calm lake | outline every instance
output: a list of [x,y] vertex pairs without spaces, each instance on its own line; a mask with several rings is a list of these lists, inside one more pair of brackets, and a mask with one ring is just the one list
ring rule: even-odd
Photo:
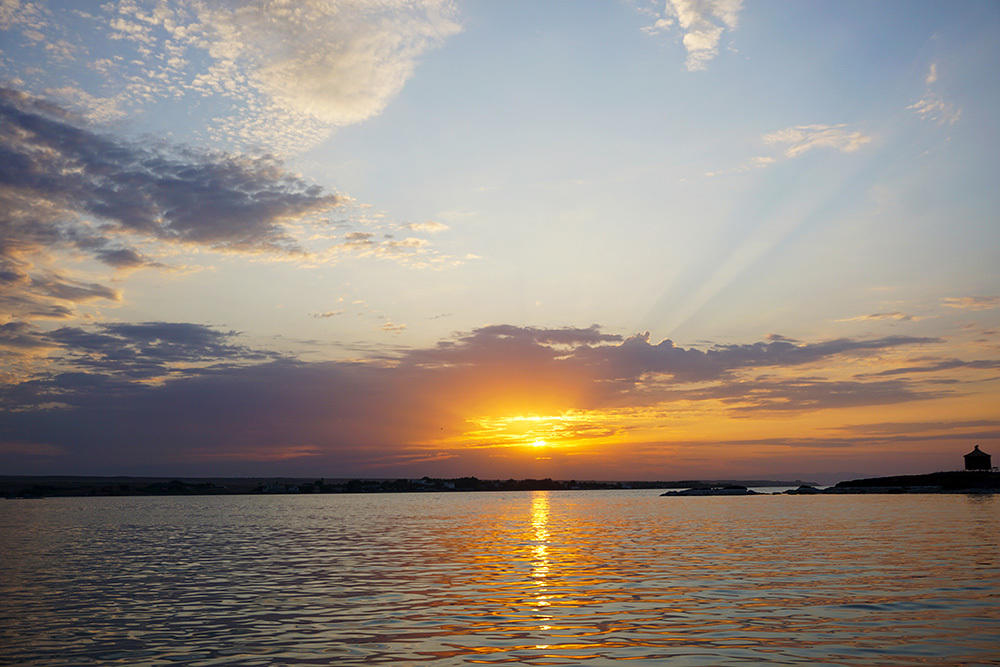
[[1000,664],[1000,497],[955,495],[867,496],[780,496],[664,498],[645,490],[427,494],[89,498],[0,501],[0,662],[11,664],[248,664],[594,664],[630,660],[634,664]]

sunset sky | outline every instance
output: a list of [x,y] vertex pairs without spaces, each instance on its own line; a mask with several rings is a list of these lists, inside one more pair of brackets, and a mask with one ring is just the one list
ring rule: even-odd
[[457,1],[437,0],[0,1],[0,474],[297,475],[335,477],[460,476],[637,479],[811,475],[821,479],[954,469],[975,442],[1000,460],[1000,76],[1000,3],[985,2],[758,2],[751,0]]

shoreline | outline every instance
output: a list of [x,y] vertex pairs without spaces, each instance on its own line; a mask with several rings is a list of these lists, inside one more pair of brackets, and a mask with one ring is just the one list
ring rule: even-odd
[[611,490],[634,489],[681,489],[735,484],[759,487],[793,487],[812,484],[801,480],[687,480],[661,481],[619,481],[528,479],[486,480],[473,477],[447,478],[356,478],[234,477],[77,476],[0,476],[0,496],[8,498],[127,496],[226,495],[296,494],[322,493],[333,494],[517,491],[536,490]]
[[[24,498],[230,495],[343,494],[457,492],[494,492],[527,491],[663,489],[663,496],[830,495],[893,494],[1000,494],[1000,471],[944,471],[925,474],[867,478],[843,481],[823,489],[816,483],[799,480],[710,480],[626,481],[527,479],[489,480],[472,477],[448,478],[353,478],[247,477],[61,476],[0,476],[0,497],[7,499]],[[771,493],[754,491],[750,487],[788,489]]]
[[[908,475],[870,478],[842,481],[831,487],[818,488],[814,485],[805,484],[776,495],[812,495],[885,494],[991,494],[1000,493],[1000,470],[961,470],[957,471],[944,471],[919,475]],[[694,487],[679,491],[670,491],[660,495],[664,496],[728,496],[775,495],[752,491],[745,485],[732,484],[706,487]]]

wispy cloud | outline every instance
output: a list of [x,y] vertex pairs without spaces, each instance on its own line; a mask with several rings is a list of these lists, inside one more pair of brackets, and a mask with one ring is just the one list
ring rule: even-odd
[[935,93],[927,93],[925,96],[913,104],[908,106],[907,109],[912,110],[923,119],[928,120],[935,121],[942,124],[953,124],[957,122],[961,115],[961,111]]
[[965,296],[963,297],[949,297],[942,299],[942,304],[947,307],[968,310],[987,310],[1000,307],[1000,296]]
[[788,158],[794,158],[808,151],[820,148],[827,148],[846,153],[855,152],[871,141],[872,137],[857,130],[849,129],[846,124],[827,125],[823,124],[793,126],[764,135],[763,140],[765,144],[784,146],[784,156]]
[[931,63],[928,69],[927,75],[925,77],[925,84],[930,85],[935,83],[938,78],[937,67],[937,63]]
[[662,10],[653,24],[644,28],[645,33],[654,34],[671,29],[676,25],[682,33],[682,43],[687,52],[686,66],[688,70],[693,71],[705,69],[708,63],[717,56],[722,35],[727,30],[735,30],[738,24],[739,14],[742,9],[742,0],[666,0]]
[[427,222],[413,223],[409,223],[404,226],[407,230],[429,233],[438,233],[449,229],[449,226],[443,223],[435,221],[425,221]]
[[921,99],[906,107],[923,119],[943,124],[953,125],[961,118],[961,109],[944,99],[934,88],[939,78],[937,64],[932,62],[925,77],[925,93]]
[[763,135],[761,139],[762,143],[782,150],[781,154],[755,156],[735,167],[710,171],[704,174],[709,177],[731,174],[745,173],[773,165],[781,159],[791,159],[799,157],[809,151],[816,149],[831,149],[846,153],[854,153],[872,141],[872,137],[858,130],[848,128],[846,124],[827,125],[823,124],[793,126]]
[[865,381],[806,378],[779,379],[775,378],[756,378],[750,381],[737,382],[686,392],[684,397],[703,399],[714,398],[731,405],[730,409],[737,413],[750,413],[785,412],[896,404],[942,397],[950,392],[939,387],[919,387],[901,380]]
[[871,377],[905,375],[916,373],[928,373],[961,369],[992,370],[1000,368],[1000,360],[974,360],[968,361],[957,359],[947,359],[921,365],[902,366],[868,374],[861,374],[856,377]]
[[875,321],[885,320],[896,321],[916,321],[922,319],[921,317],[908,314],[896,311],[891,312],[885,312],[862,315],[846,318],[839,319],[835,321],[842,322]]

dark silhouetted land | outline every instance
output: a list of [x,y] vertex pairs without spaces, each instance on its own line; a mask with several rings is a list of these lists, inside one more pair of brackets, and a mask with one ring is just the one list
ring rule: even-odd
[[785,487],[810,484],[801,480],[690,480],[668,481],[593,481],[534,479],[483,480],[475,477],[400,479],[364,479],[242,478],[96,477],[74,476],[0,476],[0,496],[12,498],[72,497],[77,496],[136,496],[337,493],[398,493],[541,490],[667,489],[708,488],[736,485],[760,487]]
[[843,481],[830,488],[822,490],[825,493],[972,493],[976,492],[991,493],[1000,492],[1000,472],[983,470],[963,470],[938,472],[920,475],[912,475],[881,477]]

